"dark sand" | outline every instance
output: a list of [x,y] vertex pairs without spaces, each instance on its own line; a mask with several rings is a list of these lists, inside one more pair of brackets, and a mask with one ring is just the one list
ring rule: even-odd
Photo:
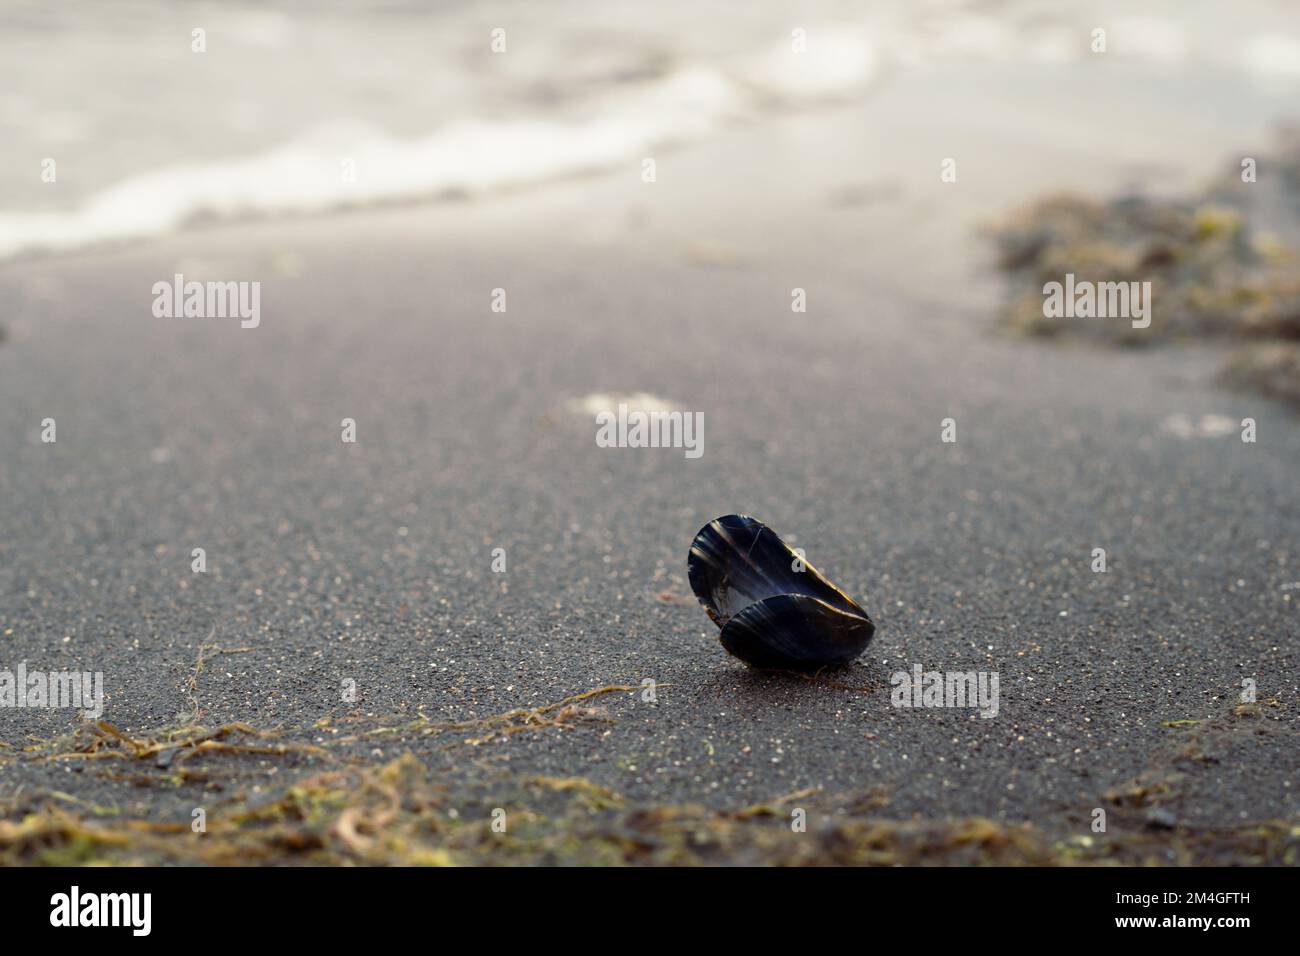
[[[14,829],[26,813],[54,807],[106,828],[134,818],[187,827],[197,805],[215,822],[235,808],[272,804],[303,777],[336,772],[339,787],[409,751],[424,764],[437,819],[471,824],[480,841],[463,853],[426,831],[421,862],[491,859],[488,812],[498,806],[541,833],[556,812],[546,849],[516,848],[520,859],[870,859],[848,825],[874,819],[942,829],[971,816],[995,821],[966,845],[973,859],[997,858],[1004,827],[1028,823],[1050,859],[1098,858],[1286,862],[1296,855],[1300,425],[1283,407],[1213,385],[1217,353],[1174,349],[1145,354],[1021,343],[993,331],[1000,285],[973,224],[1054,184],[1103,190],[1143,175],[1106,147],[1142,117],[1120,118],[1094,145],[1018,160],[1011,125],[953,135],[968,104],[956,95],[925,125],[898,118],[888,104],[745,130],[664,158],[654,187],[627,171],[496,199],[196,231],[162,243],[5,265],[0,276],[8,336],[0,347],[0,629],[4,666],[103,671],[112,725],[139,738],[193,713],[207,728],[237,720],[326,754],[197,753],[138,759],[46,759],[78,722],[69,711],[0,712],[0,792],[10,822],[0,846],[23,859],[169,858],[154,842],[107,847],[52,831],[35,843]],[[736,510],[759,516],[865,606],[879,631],[860,662],[823,682],[751,673],[726,655],[684,582],[687,546],[705,521]],[[596,448],[594,423],[567,403],[590,393],[645,391],[705,415],[705,454]],[[154,320],[149,287],[172,276],[262,279],[262,328],[241,331],[236,320]],[[892,709],[888,675],[911,666],[1000,672],[1000,714]],[[464,721],[648,678],[664,684],[654,705],[623,691],[584,700],[560,722],[469,746],[480,730],[373,732],[415,720]],[[658,805],[734,810],[811,789],[772,815],[742,814],[746,829],[702,853],[654,858]],[[1259,439],[1178,437],[1162,422],[1207,414],[1256,419]],[[1179,175],[1202,174],[1222,150],[1211,119],[1178,135],[1205,148]],[[329,852],[388,851],[319,825]],[[960,859],[944,836],[898,859]],[[960,183],[940,185],[937,159],[962,156]],[[807,809],[809,834],[788,834],[789,806]],[[1258,681],[1258,705],[1238,709],[1242,677]],[[206,548],[210,573],[190,573],[190,548]],[[35,438],[45,416],[58,419],[56,446]],[[509,313],[488,311],[492,288],[508,288]],[[789,312],[792,287],[808,289],[808,314]],[[341,418],[357,419],[359,443],[339,442]],[[957,419],[958,443],[940,443],[940,419]],[[244,650],[195,664],[205,644]],[[1092,548],[1107,548],[1109,573],[1091,573]],[[1091,833],[1093,808],[1109,811],[1109,833]],[[495,546],[508,549],[508,573],[490,573]],[[358,684],[357,704],[340,700],[346,678]],[[591,834],[639,832],[630,843]]]

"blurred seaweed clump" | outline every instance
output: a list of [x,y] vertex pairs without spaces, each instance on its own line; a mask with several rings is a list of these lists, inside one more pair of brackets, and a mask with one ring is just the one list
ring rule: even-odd
[[[1246,169],[1235,167],[1208,185],[1200,195],[1179,200],[1130,196],[1104,201],[1066,194],[1048,196],[1016,211],[991,227],[999,267],[1010,277],[1011,290],[1000,321],[1013,335],[1084,338],[1117,345],[1146,346],[1172,341],[1217,340],[1237,346],[1225,364],[1223,379],[1231,385],[1252,388],[1300,407],[1300,173],[1300,128],[1283,130],[1276,154]],[[1072,274],[1078,283],[1150,282],[1151,322],[1145,329],[1121,318],[1083,319],[1046,316],[1044,286]]]

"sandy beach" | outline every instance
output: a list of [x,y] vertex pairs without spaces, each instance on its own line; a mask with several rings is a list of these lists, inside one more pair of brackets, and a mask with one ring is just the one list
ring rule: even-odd
[[[1170,111],[1187,86],[1130,96],[1140,70],[1060,66],[1041,84],[993,63],[912,73],[863,102],[773,114],[658,153],[656,182],[643,182],[640,162],[486,196],[200,226],[160,238],[0,262],[0,625],[6,662],[104,674],[106,730],[85,726],[65,709],[13,708],[0,717],[0,857],[7,862],[1005,862],[1294,863],[1298,805],[1296,730],[1300,426],[1284,405],[1215,384],[1220,352],[1205,344],[1132,351],[1016,340],[994,321],[1005,291],[980,226],[1010,208],[1061,188],[1099,196],[1190,189],[1269,133],[1279,116],[1267,94],[1248,111],[1221,88],[1193,110]],[[862,604],[878,627],[867,653],[847,670],[812,678],[752,672],[726,654],[685,581],[687,547],[702,524],[730,512],[757,515]],[[703,451],[598,449],[585,398],[643,394],[704,415]],[[150,287],[179,273],[191,280],[258,279],[261,321],[155,317]],[[890,676],[913,668],[999,673],[999,713],[893,707]],[[190,839],[193,808],[203,807],[220,841]],[[149,820],[127,846],[92,837]],[[520,822],[507,840],[489,830],[495,809]],[[1087,115],[1043,137],[1037,120]],[[958,156],[958,182],[940,181],[940,162]],[[791,809],[807,811],[807,835],[789,831]],[[41,813],[72,814],[92,838]],[[39,440],[44,418],[57,420],[57,443]],[[392,820],[376,792],[402,795]],[[1243,418],[1256,421],[1257,442],[1239,440]],[[794,288],[806,290],[807,312],[790,311]],[[355,421],[356,443],[339,441],[343,419]],[[208,570],[192,573],[192,549],[202,547]]]

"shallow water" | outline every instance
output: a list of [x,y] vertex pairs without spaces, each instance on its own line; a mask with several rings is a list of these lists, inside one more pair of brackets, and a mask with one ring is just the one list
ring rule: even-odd
[[[114,3],[8,0],[0,18],[0,256],[34,248],[69,248],[100,240],[162,234],[197,219],[310,211],[447,195],[472,195],[625,163],[637,177],[641,158],[671,145],[705,138],[735,123],[869,97],[888,85],[917,83],[936,70],[950,77],[995,62],[1030,86],[1050,85],[1056,69],[1087,64],[1135,71],[1124,103],[1098,102],[1098,110],[1194,112],[1217,98],[1243,124],[1282,115],[1300,92],[1300,10],[1287,2],[1156,2],[1133,16],[1120,1],[1074,7],[1044,2],[892,2],[870,5],[825,0],[802,5],[797,17],[774,0],[742,5],[680,0],[662,2],[424,3],[175,3],[159,0]],[[1064,109],[1035,116],[1028,131],[1050,143],[1086,134],[1089,118]],[[1117,144],[1142,158],[1169,162],[1158,136],[1145,144]],[[1107,29],[1107,52],[1090,51],[1092,29]],[[505,52],[492,52],[493,29],[505,29]],[[195,28],[205,30],[206,52],[191,50]],[[806,50],[796,55],[791,35],[805,30]],[[52,158],[54,182],[41,176]]]

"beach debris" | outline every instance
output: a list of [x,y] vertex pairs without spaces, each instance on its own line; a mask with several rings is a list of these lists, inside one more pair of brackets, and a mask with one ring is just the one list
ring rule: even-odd
[[521,707],[485,717],[459,721],[434,722],[421,713],[418,719],[399,726],[380,726],[367,731],[367,735],[434,737],[449,733],[475,732],[476,736],[449,743],[445,749],[453,749],[462,745],[475,747],[504,740],[514,734],[551,728],[566,729],[587,723],[609,722],[610,718],[602,708],[585,705],[586,700],[612,693],[640,691],[641,685],[610,684],[567,697],[557,702],[537,707]]
[[[1148,345],[1162,339],[1225,338],[1292,338],[1300,336],[1300,279],[1295,271],[1295,253],[1274,235],[1255,229],[1239,209],[1207,201],[1178,201],[1128,197],[1102,202],[1075,196],[1051,196],[1014,213],[994,229],[1001,268],[1011,276],[1014,292],[1002,319],[1011,331],[1032,336],[1080,335],[1127,345]],[[1044,307],[1045,284],[1064,281],[1068,274],[1078,286],[1148,281],[1159,304],[1150,328],[1140,325],[1138,333],[1126,322],[1063,321]]]
[[762,669],[808,670],[845,665],[863,652],[874,634],[875,626],[863,609],[764,524],[750,516],[730,514],[713,520],[696,534],[688,558],[688,578],[692,589],[711,619],[721,628],[720,641],[727,651],[750,666]]
[[[1086,339],[1115,345],[1150,346],[1173,341],[1232,344],[1234,350],[1227,357],[1219,380],[1231,387],[1252,390],[1300,408],[1300,178],[1300,129],[1285,130],[1268,163],[1280,173],[1266,182],[1245,178],[1235,159],[1205,188],[1173,199],[1130,194],[1109,200],[1066,194],[1045,196],[990,227],[999,266],[1008,277],[1009,296],[1000,316],[1003,327],[1016,335]],[[1084,299],[1060,312],[1048,292],[1059,287],[1074,289]],[[1121,305],[1119,316],[1089,306],[1088,296],[1095,295],[1100,306],[1103,291],[1107,302]],[[1132,290],[1139,286],[1144,290],[1139,305]]]
[[1171,811],[1163,807],[1153,807],[1146,813],[1146,822],[1148,827],[1159,829],[1174,829],[1177,825],[1177,819]]
[[1253,390],[1278,399],[1300,408],[1300,342],[1278,342],[1247,345],[1228,354],[1219,379],[1230,387]]

